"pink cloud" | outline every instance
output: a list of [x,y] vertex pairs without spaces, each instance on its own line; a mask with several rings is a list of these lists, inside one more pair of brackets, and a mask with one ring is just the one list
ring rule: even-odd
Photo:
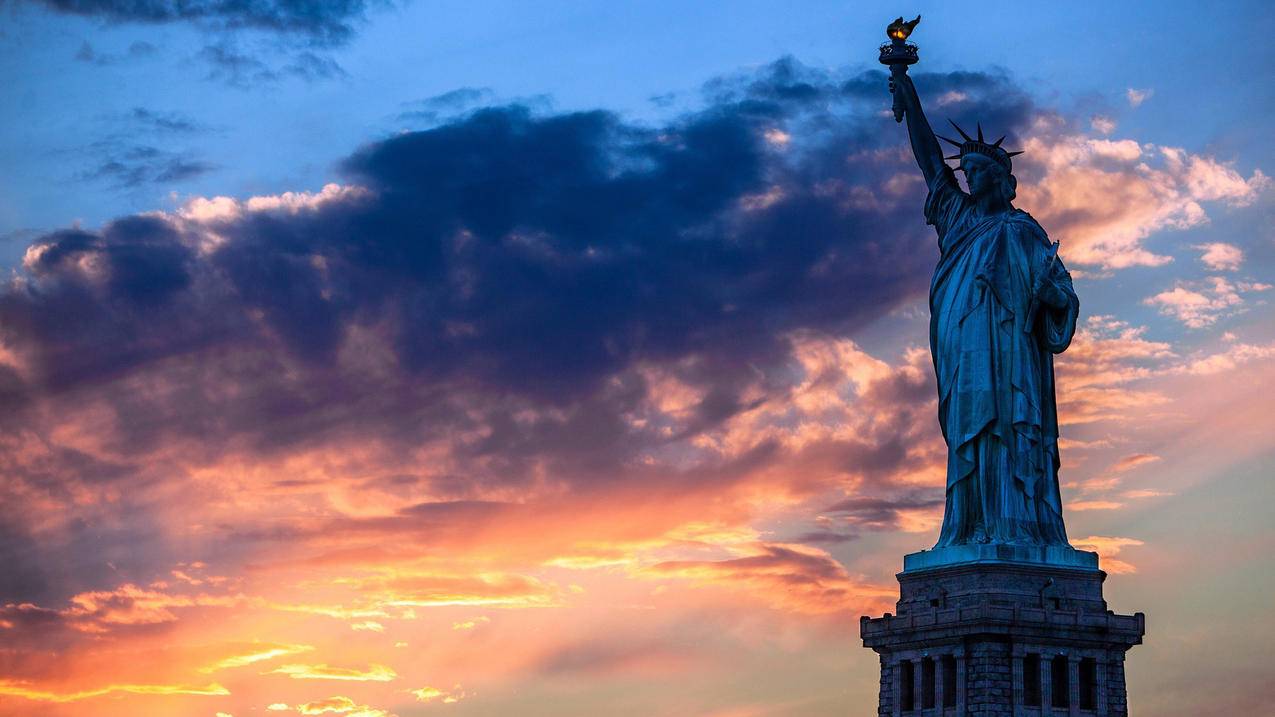
[[1154,94],[1154,90],[1150,88],[1144,89],[1128,88],[1126,91],[1126,98],[1131,107],[1137,108]]
[[1216,275],[1200,282],[1180,282],[1172,289],[1146,298],[1143,303],[1160,309],[1161,313],[1175,318],[1188,327],[1199,329],[1212,325],[1220,318],[1237,313],[1246,302],[1240,292],[1246,289],[1253,290],[1255,285],[1238,285]]
[[1221,201],[1232,207],[1250,204],[1271,185],[1270,179],[1257,170],[1247,179],[1227,164],[1207,156],[1190,154],[1181,149],[1140,144],[1132,140],[1095,139],[1056,131],[1052,123],[1040,121],[1037,132],[1026,141],[1024,163],[1030,173],[1039,174],[1020,188],[1021,205],[1030,210],[1062,245],[1067,258],[1076,264],[1094,266],[1107,271],[1135,266],[1160,266],[1173,258],[1152,252],[1143,241],[1159,230],[1191,228],[1209,221],[1203,202]]
[[1235,245],[1223,242],[1212,242],[1193,246],[1197,249],[1203,251],[1200,260],[1207,268],[1217,271],[1235,271],[1239,269],[1244,257],[1243,251]]

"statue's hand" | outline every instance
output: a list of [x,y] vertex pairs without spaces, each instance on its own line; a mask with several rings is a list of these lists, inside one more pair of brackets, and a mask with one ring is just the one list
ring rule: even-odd
[[1047,278],[1042,278],[1036,290],[1035,294],[1041,303],[1056,309],[1066,308],[1070,301],[1068,294],[1055,282],[1051,279]]
[[919,99],[914,84],[906,72],[905,65],[895,65],[891,67],[890,90],[900,101],[905,110],[910,110],[917,106]]

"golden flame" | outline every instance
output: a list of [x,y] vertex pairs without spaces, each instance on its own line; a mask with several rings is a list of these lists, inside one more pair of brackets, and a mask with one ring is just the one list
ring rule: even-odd
[[906,40],[910,35],[920,20],[919,14],[917,18],[911,21],[904,21],[901,16],[887,26],[886,33],[889,38],[897,40]]

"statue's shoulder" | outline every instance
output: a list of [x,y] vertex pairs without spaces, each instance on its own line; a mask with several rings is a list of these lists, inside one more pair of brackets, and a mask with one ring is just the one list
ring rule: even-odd
[[1051,244],[1050,243],[1047,233],[1041,225],[1027,212],[1023,210],[1015,208],[1009,213],[1008,220],[1014,224],[1016,229],[1030,235],[1034,236],[1047,246]]

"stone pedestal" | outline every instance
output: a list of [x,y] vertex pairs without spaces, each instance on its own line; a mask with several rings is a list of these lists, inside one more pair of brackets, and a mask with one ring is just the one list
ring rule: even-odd
[[1126,650],[1140,642],[1144,633],[1144,614],[1118,615],[1108,609],[1101,590],[1106,574],[1098,569],[1097,554],[1065,548],[1037,548],[975,545],[932,550],[905,556],[905,570],[897,575],[902,592],[894,615],[860,619],[863,644],[878,653],[882,665],[878,717],[1019,716],[1044,717],[1123,717],[1128,714],[1123,664]]

